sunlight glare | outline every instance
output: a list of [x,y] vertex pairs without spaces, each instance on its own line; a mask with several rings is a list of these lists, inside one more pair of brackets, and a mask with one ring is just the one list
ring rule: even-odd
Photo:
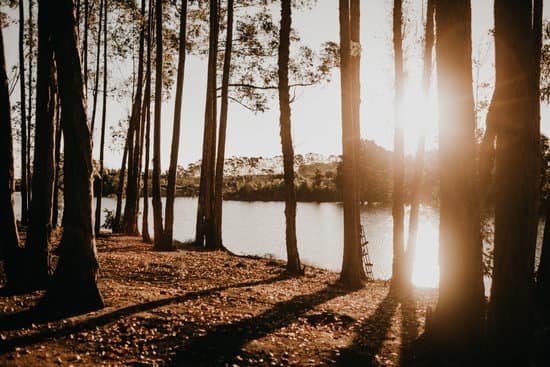
[[417,241],[417,245],[415,257],[413,264],[414,264],[412,280],[414,285],[418,287],[425,287],[434,288],[438,287],[439,277],[438,249],[439,235],[439,231],[438,224],[431,221],[424,221],[420,220],[418,230]]

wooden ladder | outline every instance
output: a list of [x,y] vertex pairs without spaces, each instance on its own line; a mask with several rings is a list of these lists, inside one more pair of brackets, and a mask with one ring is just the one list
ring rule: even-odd
[[372,262],[369,255],[368,248],[368,243],[363,225],[361,225],[361,243],[362,261],[364,270],[368,281],[374,281],[374,277],[372,268],[373,266]]

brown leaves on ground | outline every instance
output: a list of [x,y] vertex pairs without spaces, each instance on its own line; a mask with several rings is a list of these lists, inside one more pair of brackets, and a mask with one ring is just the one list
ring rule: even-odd
[[[361,291],[349,292],[336,285],[338,274],[308,267],[304,277],[291,278],[286,275],[283,262],[233,256],[225,252],[206,252],[187,248],[174,252],[156,252],[136,238],[113,236],[98,240],[101,268],[99,284],[107,307],[103,310],[58,321],[32,324],[13,330],[0,323],[0,365],[15,366],[104,365],[159,366],[163,365],[185,366],[194,365],[249,366],[386,365],[399,365],[411,359],[410,344],[423,330],[426,306],[434,301],[435,291],[416,291],[415,297],[401,303],[388,295],[388,286],[383,282],[369,283]],[[0,308],[5,316],[1,321],[9,320],[15,313],[30,308],[41,294],[37,293],[0,298]]]

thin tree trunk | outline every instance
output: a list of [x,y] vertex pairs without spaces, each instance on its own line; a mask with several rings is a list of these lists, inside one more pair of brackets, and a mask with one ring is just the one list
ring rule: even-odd
[[281,23],[278,56],[278,68],[279,84],[278,89],[279,95],[280,121],[280,133],[283,157],[284,178],[285,188],[285,211],[286,233],[287,265],[287,271],[292,274],[298,274],[302,271],[297,247],[296,228],[296,203],[294,163],[294,155],[291,131],[291,114],[289,92],[288,71],[290,42],[291,20],[291,4],[290,0],[282,0],[281,5]]
[[49,22],[47,6],[44,2],[40,2],[38,13],[38,59],[36,105],[36,113],[33,176],[32,180],[33,199],[30,206],[30,217],[25,246],[25,254],[28,267],[26,274],[27,278],[27,284],[30,289],[41,289],[46,287],[49,274],[49,262],[48,249],[50,240],[52,220],[53,192],[54,179],[55,123],[56,96],[55,77],[52,48],[50,41],[50,35],[51,31]]
[[160,184],[161,162],[160,161],[161,155],[160,151],[161,137],[162,88],[163,48],[162,21],[163,23],[162,7],[162,0],[155,3],[156,48],[155,93],[154,124],[153,159],[152,187],[154,226],[154,248],[162,250],[162,243],[163,227],[161,195]]
[[[56,130],[55,145],[55,162],[54,185],[53,195],[52,216],[52,228],[57,228],[59,221],[59,202],[60,180],[61,160],[60,162],[61,154],[61,141],[62,135],[61,114],[59,100],[57,105],[56,118],[56,125],[55,132]],[[59,90],[57,89],[56,93],[57,93],[59,99]]]
[[512,365],[529,364],[529,352],[532,347],[531,336],[534,299],[534,268],[538,211],[540,144],[539,87],[540,39],[542,16],[542,2],[535,1],[535,10],[531,2],[509,2],[497,0],[495,4],[495,59],[496,65],[495,104],[497,145],[495,154],[496,166],[495,181],[499,183],[496,192],[494,257],[493,278],[488,318],[488,328],[494,342],[496,363]]
[[358,140],[360,140],[358,105],[360,99],[358,94],[359,86],[359,69],[356,65],[359,61],[357,51],[352,53],[352,41],[359,43],[359,24],[360,16],[359,2],[355,0],[340,0],[339,6],[341,76],[342,126],[343,166],[343,180],[344,228],[344,250],[342,268],[340,278],[344,286],[351,288],[357,288],[362,287],[365,276],[361,260],[360,227],[357,175]]
[[28,170],[27,165],[27,121],[26,98],[25,71],[24,38],[24,7],[23,0],[19,0],[19,61],[20,83],[21,119],[21,182],[20,186],[21,196],[21,221],[22,225],[28,225],[28,178],[27,174]]
[[471,15],[470,0],[451,2],[436,2],[436,46],[439,105],[440,197],[440,252],[439,256],[440,272],[438,301],[433,317],[426,331],[436,345],[454,350],[453,356],[459,358],[461,364],[469,365],[473,363],[470,359],[472,353],[479,352],[480,338],[482,329],[484,294],[481,256],[482,250],[476,184],[476,150],[474,134],[476,126],[472,86],[471,45]]
[[[138,173],[139,169],[139,145],[141,140],[140,135],[141,110],[143,89],[143,67],[144,51],[145,23],[141,24],[140,31],[138,59],[137,86],[133,104],[128,133],[130,142],[129,153],[128,176],[128,181],[126,191],[126,198],[123,221],[123,230],[126,234],[133,235],[139,235],[137,220],[138,216],[137,203],[139,196],[139,177]],[[145,17],[145,0],[141,1],[141,16]]]
[[92,194],[91,179],[92,171],[91,138],[86,116],[81,67],[79,58],[73,12],[73,4],[71,0],[59,0],[47,5],[48,16],[52,29],[52,36],[57,66],[59,86],[62,106],[64,136],[65,140],[65,187],[64,194],[65,204],[64,231],[57,251],[59,258],[57,267],[45,295],[39,304],[48,312],[58,314],[89,311],[103,307],[103,302],[96,283],[98,266],[97,253],[92,224]]
[[34,0],[29,0],[29,14],[28,23],[29,45],[29,63],[28,86],[29,94],[27,108],[28,106],[27,121],[27,143],[25,151],[27,164],[26,165],[27,170],[26,174],[27,180],[27,211],[30,206],[32,197],[31,193],[32,185],[31,180],[32,174],[30,162],[31,162],[31,142],[32,118],[33,88],[33,57],[34,39],[33,6]]
[[90,11],[89,6],[89,0],[84,0],[84,25],[83,48],[83,64],[84,62],[83,68],[84,68],[83,72],[84,78],[83,83],[84,81],[85,95],[88,100],[88,38],[89,16]]
[[214,230],[212,212],[213,211],[214,167],[216,148],[216,121],[217,117],[216,76],[217,48],[218,43],[219,29],[218,11],[217,0],[210,0],[210,7],[209,52],[208,67],[207,88],[205,108],[205,125],[203,137],[203,144],[198,204],[196,230],[196,245],[201,247],[205,246],[208,248],[215,249],[214,236]]
[[[99,235],[101,226],[101,215],[102,205],[103,187],[104,165],[104,155],[105,135],[106,125],[107,103],[107,59],[107,37],[104,37],[104,41],[103,45],[104,49],[103,72],[103,103],[101,129],[100,142],[99,177],[97,178],[96,193],[95,223],[95,228],[94,228],[96,236]],[[103,0],[104,6],[104,16],[103,20],[104,24],[105,34],[107,34],[107,17],[108,11],[107,4],[107,0]]]
[[112,230],[113,233],[120,233],[121,218],[122,206],[122,201],[126,174],[126,170],[128,158],[128,152],[129,140],[127,136],[125,143],[119,176],[119,180],[117,190],[117,201],[115,211],[115,216],[113,221]]
[[403,57],[402,24],[402,0],[394,0],[393,14],[394,60],[394,126],[393,180],[392,214],[393,222],[393,253],[392,276],[392,290],[400,293],[403,287],[404,243],[404,177],[405,173],[404,156],[404,140],[403,129],[400,110],[402,102],[403,90]]
[[151,88],[151,53],[153,34],[153,29],[152,25],[153,21],[153,13],[152,0],[149,0],[148,9],[147,53],[146,76],[146,84],[143,104],[144,106],[146,122],[145,131],[145,154],[143,186],[143,203],[142,226],[142,237],[145,243],[152,243],[150,236],[149,231],[149,179],[150,146],[150,134],[151,116],[150,112]]
[[11,110],[9,96],[8,79],[6,70],[3,35],[3,25],[0,23],[0,141],[0,220],[3,224],[3,228],[0,232],[0,255],[3,262],[3,266],[7,281],[5,287],[7,289],[19,289],[22,278],[21,272],[23,267],[21,256],[22,249],[19,246],[19,238],[14,210],[14,166],[12,132],[11,117]]
[[[93,95],[92,112],[91,125],[92,143],[93,141],[93,135],[95,128],[95,119],[97,108],[97,103],[99,80],[100,64],[101,44],[102,28],[102,24],[101,19],[103,18],[104,0],[100,0],[99,11],[99,16],[97,38],[96,66],[96,67]],[[105,38],[107,35],[105,30],[105,32]]]
[[214,199],[215,247],[219,249],[223,248],[222,232],[223,188],[223,182],[225,154],[225,146],[227,125],[228,113],[228,90],[230,75],[230,69],[233,38],[233,26],[234,0],[227,0],[227,19],[226,40],[222,79],[221,105],[217,154],[215,176]]
[[180,15],[179,44],[179,59],[177,77],[174,118],[170,162],[167,181],[167,191],[165,217],[164,242],[162,247],[169,250],[174,249],[173,242],[174,203],[176,184],[176,175],[179,147],[181,120],[181,111],[186,53],[186,35],[187,13],[187,0],[182,0]]
[[[425,148],[425,136],[423,133],[419,138],[415,160],[413,181],[411,193],[411,207],[406,251],[404,261],[404,270],[403,280],[410,291],[412,287],[412,277],[414,261],[416,254],[416,244],[418,228],[420,203],[420,197],[423,179]],[[423,88],[423,93],[426,101],[429,97],[432,68],[432,54],[434,43],[434,17],[435,5],[434,0],[427,0],[427,16],[425,28],[424,45]]]

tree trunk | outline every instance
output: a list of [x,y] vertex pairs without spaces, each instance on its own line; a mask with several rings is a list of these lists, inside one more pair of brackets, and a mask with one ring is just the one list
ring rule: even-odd
[[[102,29],[102,24],[101,19],[103,18],[104,0],[100,0],[99,11],[99,16],[97,38],[96,66],[93,96],[92,110],[91,127],[92,143],[93,141],[93,135],[95,128],[95,119],[97,108],[97,102],[99,82],[100,66],[101,43]],[[105,32],[105,38],[107,35],[105,30]]]
[[536,280],[537,280],[536,286],[538,301],[545,307],[550,307],[550,211],[547,207],[546,212],[545,223],[542,248],[539,265],[538,267]]
[[27,118],[26,101],[25,70],[24,39],[24,7],[23,0],[19,0],[19,62],[20,84],[21,118],[21,182],[20,186],[21,198],[21,222],[24,226],[28,224],[28,178],[27,174],[28,170],[27,165]]
[[280,37],[278,55],[278,73],[279,81],[278,90],[279,94],[280,122],[280,132],[283,160],[285,191],[285,211],[286,233],[287,265],[287,271],[292,274],[300,274],[302,270],[297,246],[296,229],[296,195],[295,191],[294,154],[291,132],[291,114],[289,92],[288,71],[290,42],[291,20],[291,4],[290,0],[283,0],[281,3],[281,20]]
[[161,156],[160,150],[161,138],[162,88],[163,46],[162,23],[163,19],[162,10],[162,1],[156,1],[155,6],[156,48],[155,93],[154,124],[153,159],[152,188],[152,199],[154,222],[154,248],[157,250],[163,250],[162,243],[163,228],[162,209],[160,183],[161,164],[160,160]]
[[[57,228],[59,221],[59,196],[60,186],[61,152],[61,145],[62,131],[60,106],[58,101],[57,105],[56,118],[56,125],[55,132],[56,130],[55,145],[55,161],[54,184],[53,194],[52,215],[52,228]],[[56,93],[59,99],[59,90],[57,89]]]
[[27,105],[28,109],[27,118],[27,131],[26,136],[27,136],[25,153],[20,154],[26,154],[26,166],[27,170],[26,174],[27,180],[27,210],[28,210],[32,198],[31,191],[32,188],[31,183],[32,172],[30,163],[31,161],[31,138],[32,122],[33,84],[33,59],[34,37],[33,8],[34,0],[29,0],[28,10],[29,8],[28,28],[29,40],[29,61],[28,88],[29,92]]
[[53,42],[57,66],[59,87],[62,106],[62,112],[65,116],[63,125],[65,141],[65,163],[64,167],[65,187],[64,195],[65,203],[64,230],[58,249],[59,261],[51,282],[40,304],[48,312],[58,314],[89,311],[103,307],[103,302],[96,283],[98,267],[97,253],[92,224],[92,196],[91,177],[92,173],[91,138],[86,115],[86,102],[83,90],[82,74],[78,51],[76,33],[73,15],[73,2],[69,0],[60,0],[49,4],[47,18],[51,22]]
[[3,229],[0,233],[0,254],[6,279],[5,289],[16,289],[20,288],[22,277],[22,269],[23,267],[21,255],[22,250],[19,246],[19,238],[14,210],[14,168],[11,113],[9,97],[8,79],[6,71],[2,24],[0,24],[0,135],[0,220],[3,225]]
[[[138,61],[137,83],[128,132],[130,144],[129,149],[128,178],[126,193],[126,198],[123,221],[123,230],[126,234],[133,235],[139,235],[137,219],[138,215],[137,206],[139,194],[139,177],[138,173],[140,165],[139,160],[140,129],[142,97],[143,91],[143,67],[144,51],[145,23],[142,23],[140,30]],[[141,16],[145,17],[145,0],[141,0]]]
[[217,154],[215,176],[214,199],[214,210],[215,236],[215,247],[219,249],[223,248],[222,233],[223,190],[223,182],[225,154],[225,148],[228,113],[228,90],[230,75],[230,69],[233,38],[233,28],[234,0],[227,0],[227,19],[226,40],[223,69],[222,80],[221,105]]
[[352,41],[359,45],[359,25],[360,15],[359,2],[355,0],[340,0],[339,6],[341,76],[342,126],[343,166],[343,180],[344,228],[344,250],[342,268],[340,279],[344,286],[351,288],[358,288],[362,287],[365,276],[362,264],[360,237],[360,219],[357,174],[357,160],[359,148],[358,143],[360,139],[358,105],[360,101],[359,90],[359,55],[357,51],[352,52]]
[[119,180],[117,190],[117,200],[115,212],[115,216],[113,221],[112,230],[113,233],[120,233],[121,218],[122,206],[122,201],[126,174],[126,170],[128,158],[128,152],[129,140],[127,135],[125,142],[122,159],[120,172],[119,173]]
[[[96,235],[99,235],[101,226],[101,217],[103,189],[104,161],[104,154],[105,136],[106,124],[107,102],[107,37],[105,36],[103,46],[104,46],[103,75],[103,102],[102,117],[100,141],[100,160],[99,177],[95,180],[97,181],[96,190],[95,226],[94,230]],[[107,15],[108,11],[107,6],[107,0],[103,0],[104,8],[104,16],[103,21],[104,23],[105,35],[107,34]],[[101,22],[100,18],[99,22]]]
[[83,80],[86,99],[88,100],[88,38],[89,16],[90,11],[89,6],[89,0],[84,0],[84,25],[83,48],[83,72],[84,80]]
[[[495,4],[495,60],[496,64],[495,105],[497,146],[495,155],[496,165],[495,181],[499,184],[496,191],[494,265],[488,320],[489,333],[493,338],[497,362],[519,365],[528,363],[531,346],[532,311],[534,303],[534,265],[538,216],[540,133],[540,117],[537,112],[540,101],[538,91],[539,85],[538,64],[540,60],[540,43],[538,51],[535,40],[540,36],[540,26],[533,27],[533,8],[531,2],[509,2],[497,0]],[[542,12],[542,3],[535,0],[535,23],[541,22]]]
[[393,165],[393,190],[392,207],[393,229],[393,253],[392,276],[392,291],[399,292],[403,291],[404,281],[404,191],[404,178],[405,174],[404,153],[404,142],[403,129],[400,112],[403,94],[403,51],[402,28],[402,0],[394,0],[393,17],[394,57],[394,86],[395,90],[394,101],[394,142]]
[[182,0],[180,15],[179,44],[179,59],[177,75],[176,93],[172,139],[170,162],[167,181],[167,191],[165,216],[164,243],[162,247],[166,249],[174,249],[173,242],[174,203],[174,199],[176,186],[176,176],[180,137],[181,115],[181,110],[184,76],[185,67],[186,47],[187,0]]
[[[425,136],[423,133],[419,138],[415,160],[413,181],[411,193],[411,206],[406,251],[404,259],[403,276],[404,283],[408,290],[412,290],[412,276],[416,251],[416,245],[419,219],[420,197],[423,180],[425,145]],[[428,101],[431,80],[432,66],[432,54],[434,43],[434,26],[435,4],[434,0],[427,0],[427,18],[425,28],[424,44],[423,87],[424,100]]]
[[150,236],[149,231],[149,183],[148,185],[149,177],[150,147],[150,125],[151,120],[150,111],[151,89],[151,53],[153,34],[153,29],[152,25],[153,21],[152,0],[149,0],[148,9],[147,51],[146,78],[146,83],[143,103],[144,115],[146,119],[145,134],[145,154],[143,186],[143,203],[142,226],[142,237],[145,243],[152,243]]
[[206,101],[205,106],[205,124],[203,138],[203,145],[197,215],[196,232],[196,245],[201,247],[205,246],[211,249],[215,249],[213,215],[214,177],[214,166],[216,150],[216,130],[217,108],[216,85],[216,74],[217,52],[219,30],[218,7],[217,0],[210,0],[210,6],[209,51]]
[[474,134],[476,127],[472,86],[471,45],[471,9],[469,0],[449,2],[436,2],[436,47],[439,102],[440,203],[440,239],[439,262],[440,266],[439,295],[437,304],[430,327],[426,332],[431,336],[434,343],[443,348],[461,352],[456,354],[464,364],[473,355],[469,352],[478,352],[480,335],[482,328],[484,295],[481,258],[482,248],[476,186],[476,151]]
[[29,289],[41,289],[46,287],[49,274],[49,261],[48,250],[50,239],[52,219],[54,172],[54,151],[56,95],[55,74],[50,36],[51,32],[48,15],[44,2],[40,2],[38,13],[38,66],[37,73],[36,114],[33,175],[32,181],[33,199],[30,206],[30,218],[25,247],[26,261],[28,268],[26,272]]

